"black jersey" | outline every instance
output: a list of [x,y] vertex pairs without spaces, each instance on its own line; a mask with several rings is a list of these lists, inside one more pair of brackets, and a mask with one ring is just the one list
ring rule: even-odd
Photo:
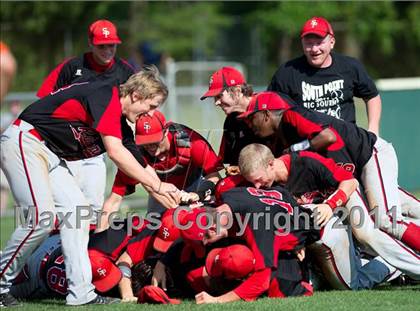
[[[249,219],[244,233],[253,241],[247,241],[247,244],[253,252],[256,259],[256,263],[255,270],[267,267],[272,267],[277,268],[278,258],[279,252],[296,250],[319,239],[319,231],[314,229],[310,211],[300,207],[290,193],[284,187],[276,186],[269,189],[262,190],[251,187],[238,187],[222,194],[222,200],[231,208],[235,220],[238,216],[243,220]],[[306,225],[304,217],[297,217],[302,214],[308,214]]]
[[238,165],[239,154],[242,148],[252,143],[262,143],[267,144],[265,140],[257,137],[253,132],[246,124],[243,120],[236,118],[240,113],[233,112],[226,117],[223,128],[224,131],[223,134],[219,152],[219,157],[224,164]]
[[273,76],[270,84],[267,90],[289,95],[298,105],[344,120],[355,123],[355,110],[353,96],[358,97],[368,100],[378,95],[377,88],[361,63],[357,60],[353,58],[335,53],[331,53],[332,59],[332,64],[326,68],[316,68],[309,65],[305,56],[298,57],[282,65]]
[[37,97],[43,97],[61,88],[76,82],[83,82],[90,81],[94,79],[108,80],[112,84],[117,86],[127,81],[127,80],[135,71],[127,62],[117,57],[112,60],[110,64],[103,66],[98,65],[93,59],[92,53],[90,52],[82,55],[82,56],[69,59],[58,65],[48,76],[44,81],[37,93]]
[[[47,145],[58,156],[67,160],[77,160],[96,156],[106,152],[100,135],[109,135],[121,139],[126,143],[134,143],[134,138],[129,136],[133,134],[123,117],[118,88],[105,81],[96,81],[94,82],[85,82],[73,84],[57,91],[37,101],[26,108],[18,118],[32,124]],[[131,152],[136,152],[133,147]],[[123,138],[123,134],[128,136]]]
[[281,157],[287,168],[289,173],[287,182],[284,186],[296,199],[299,204],[321,203],[326,199],[337,189],[340,182],[354,178],[352,173],[344,168],[339,166],[331,159],[327,159],[316,153],[307,151],[302,151],[298,153],[292,153]]
[[376,135],[361,128],[352,123],[340,120],[330,116],[298,106],[285,111],[279,125],[274,155],[279,156],[282,154],[283,150],[289,147],[293,144],[300,142],[305,139],[311,139],[327,127],[332,130],[337,138],[336,142],[330,145],[325,152],[320,153],[325,157],[334,159],[337,164],[344,166],[354,172],[356,177],[359,177],[362,169],[372,155],[374,145],[377,139]]

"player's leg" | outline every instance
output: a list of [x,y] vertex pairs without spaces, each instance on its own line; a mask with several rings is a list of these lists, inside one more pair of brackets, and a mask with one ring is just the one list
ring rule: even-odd
[[411,249],[387,233],[382,231],[377,227],[375,225],[375,217],[372,219],[368,212],[368,208],[359,190],[356,190],[350,197],[346,207],[348,208],[350,217],[349,218],[352,228],[353,234],[360,243],[368,245],[371,248],[380,256],[390,264],[410,276],[415,279],[420,279],[420,256],[418,255]]
[[366,164],[363,168],[361,177],[361,181],[364,188],[370,209],[377,209],[378,218],[378,224],[381,229],[387,232],[417,251],[420,251],[420,240],[417,238],[420,233],[420,228],[412,223],[407,223],[403,222],[401,207],[398,188],[398,163],[395,151],[391,144],[378,137],[371,159]]
[[410,193],[404,189],[400,187],[398,187],[400,200],[402,209],[402,214],[413,219],[419,220],[420,218],[420,200]]
[[58,219],[60,223],[59,229],[62,242],[62,248],[66,269],[66,276],[68,284],[68,293],[66,299],[68,305],[81,305],[89,302],[96,298],[92,282],[92,274],[90,262],[87,249],[89,238],[89,228],[92,211],[86,199],[80,189],[74,178],[63,160],[56,170],[51,175],[51,180],[53,185],[53,190]]
[[18,209],[23,212],[24,222],[16,228],[2,253],[0,264],[0,293],[8,293],[12,280],[18,275],[30,255],[42,242],[48,235],[52,228],[55,215],[54,204],[50,182],[49,172],[57,167],[59,160],[46,146],[31,134],[22,130],[27,130],[31,128],[26,122],[19,127],[14,125],[8,128],[1,138],[1,153],[3,170],[7,178]]
[[96,157],[84,160],[82,160],[82,169],[80,179],[80,187],[85,197],[89,203],[92,207],[94,212],[91,222],[92,224],[96,224],[97,222],[98,213],[101,211],[104,201],[106,182],[106,165],[104,161],[104,154]]
[[381,282],[393,272],[395,268],[376,258],[363,265],[355,250],[353,243],[351,232],[347,225],[343,225],[335,215],[325,226],[321,239],[310,247],[311,251],[329,283],[335,289],[352,289],[354,290],[371,288]]

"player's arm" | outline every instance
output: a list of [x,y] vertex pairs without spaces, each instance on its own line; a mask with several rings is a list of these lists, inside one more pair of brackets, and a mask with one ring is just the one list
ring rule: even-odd
[[271,272],[271,268],[266,268],[255,272],[250,276],[235,289],[218,297],[214,297],[210,295],[206,292],[201,292],[195,296],[196,302],[197,304],[212,303],[224,303],[236,301],[241,300],[249,301],[253,301],[261,295],[268,290],[270,281]]
[[130,256],[129,256],[127,252],[124,252],[117,261],[116,263],[119,268],[121,271],[123,276],[120,281],[118,285],[120,294],[123,301],[135,301],[138,299],[134,295],[131,282],[131,268],[133,264],[133,263]]
[[44,97],[48,95],[52,92],[58,89],[71,83],[71,73],[69,72],[70,68],[68,68],[68,64],[70,59],[63,62],[53,69],[49,75],[47,76],[38,90],[36,95],[40,98]]
[[113,192],[111,192],[111,193],[105,201],[103,205],[100,220],[96,229],[95,232],[96,233],[106,230],[109,226],[109,217],[111,213],[116,212],[118,211],[123,200],[123,196]]
[[379,131],[381,114],[382,106],[380,95],[378,93],[378,95],[368,100],[365,100],[366,108],[368,116],[368,130],[379,136]]
[[154,195],[158,194],[162,196],[174,205],[176,205],[179,201],[179,190],[174,185],[162,182],[143,167],[142,167],[134,157],[123,145],[121,139],[110,135],[101,135],[102,139],[109,157],[117,166],[120,170],[128,176],[135,179],[145,187],[147,191],[152,191],[151,194]]

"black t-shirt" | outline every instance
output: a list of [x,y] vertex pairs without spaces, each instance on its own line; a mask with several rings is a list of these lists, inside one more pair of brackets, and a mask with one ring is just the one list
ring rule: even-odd
[[258,143],[267,144],[267,139],[262,139],[256,136],[253,132],[242,119],[238,119],[237,117],[240,113],[234,112],[226,117],[223,128],[224,130],[221,143],[219,152],[219,156],[222,160],[224,164],[238,165],[239,154],[242,149],[249,144],[254,143]]
[[299,204],[321,203],[331,195],[337,188],[340,182],[354,178],[351,172],[346,170],[342,167],[338,166],[332,159],[327,159],[316,153],[307,151],[302,151],[298,153],[293,153],[283,156],[285,163],[290,162],[288,179],[284,187],[293,194]]
[[326,68],[316,68],[309,65],[304,55],[285,63],[279,68],[272,78],[268,90],[289,95],[297,104],[312,110],[327,114],[336,118],[355,123],[355,110],[353,96],[358,97],[368,100],[378,95],[377,88],[361,63],[356,59],[336,53],[331,53],[332,59],[332,64]]
[[359,177],[362,169],[372,155],[374,145],[377,139],[376,135],[361,128],[352,123],[340,120],[325,114],[309,110],[300,106],[296,106],[284,112],[279,126],[274,154],[276,156],[280,156],[284,150],[294,144],[306,139],[311,139],[324,129],[329,128],[333,131],[337,138],[336,142],[330,145],[325,152],[321,153],[325,157],[334,159],[337,164],[350,168],[352,172],[355,172],[355,176]]
[[47,76],[37,93],[38,98],[46,96],[52,92],[71,84],[78,82],[84,82],[96,79],[103,80],[108,80],[113,85],[117,86],[127,81],[130,76],[135,73],[134,69],[125,61],[117,57],[114,58],[111,65],[106,67],[97,65],[93,59],[91,52],[84,54],[81,56],[69,59],[60,64]]

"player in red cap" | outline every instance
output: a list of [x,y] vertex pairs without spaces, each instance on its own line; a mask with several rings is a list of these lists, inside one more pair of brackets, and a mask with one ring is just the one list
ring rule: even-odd
[[[37,93],[37,97],[44,97],[61,88],[76,82],[88,81],[94,79],[105,79],[115,86],[122,84],[134,73],[134,69],[124,60],[116,56],[117,45],[121,44],[122,42],[118,34],[116,26],[111,22],[107,20],[97,20],[88,27],[88,43],[91,50],[78,57],[74,57],[67,59],[56,67],[43,82]],[[69,168],[76,177],[78,183],[82,191],[95,211],[99,212],[104,202],[104,196],[106,180],[106,167],[103,155],[97,157],[72,162],[68,164]],[[92,220],[92,224],[96,224],[97,216],[95,212]]]
[[[336,119],[330,116],[309,110],[303,107],[297,106],[287,109],[281,107],[279,95],[274,96],[267,96],[269,92],[256,95],[252,100],[256,102],[255,109],[250,109],[241,116],[248,119],[248,123],[256,135],[264,137],[276,135],[275,155],[279,157],[283,152],[307,150],[312,150],[332,159],[354,174],[364,189],[370,209],[378,212],[377,223],[381,229],[387,232],[416,251],[420,250],[420,241],[416,238],[420,233],[420,228],[417,224],[420,213],[420,205],[402,206],[400,202],[397,177],[398,166],[396,154],[393,146],[374,134],[356,126],[352,123]],[[409,218],[405,221],[403,215]]]
[[324,17],[312,17],[303,24],[300,36],[304,55],[295,59],[291,60],[280,66],[272,78],[268,90],[288,95],[298,104],[312,110],[318,111],[340,119],[354,123],[356,122],[355,115],[354,97],[360,97],[365,101],[368,114],[368,129],[378,136],[381,113],[381,98],[373,81],[369,76],[362,64],[356,59],[333,52],[335,44],[335,35],[330,23]]
[[[206,139],[198,133],[184,125],[172,122],[166,122],[164,115],[159,111],[154,111],[153,116],[145,115],[137,120],[135,141],[141,151],[146,162],[157,174],[161,180],[175,185],[178,189],[185,190],[181,195],[181,202],[204,200],[212,195],[216,183],[220,178],[218,171],[222,168],[219,159]],[[103,209],[103,213],[98,231],[107,227],[107,215],[118,210],[124,196],[133,193],[138,182],[118,171],[116,175],[110,196],[106,199]],[[153,198],[149,198],[148,205],[148,213],[153,212],[161,214],[165,211],[164,207]]]
[[232,67],[224,67],[211,74],[208,91],[200,98],[202,100],[211,96],[214,100],[214,104],[222,109],[226,116],[223,128],[223,134],[219,152],[219,157],[222,159],[223,163],[228,165],[227,170],[227,175],[233,175],[238,173],[237,166],[237,162],[240,150],[249,143],[258,142],[263,142],[254,135],[242,120],[238,120],[237,116],[246,110],[250,99],[253,93],[252,87],[246,83],[244,76],[236,69]]

